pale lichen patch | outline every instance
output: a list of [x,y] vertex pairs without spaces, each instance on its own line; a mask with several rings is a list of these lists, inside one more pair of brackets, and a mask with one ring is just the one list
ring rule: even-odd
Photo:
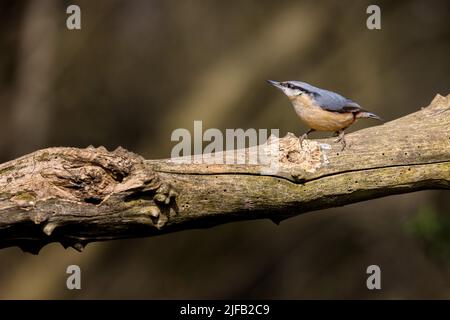
[[308,173],[313,173],[315,172],[325,165],[328,165],[329,161],[326,155],[326,151],[328,148],[322,144],[316,141],[306,139],[302,141],[302,146],[300,146],[300,142],[298,138],[290,132],[284,138],[280,139],[280,150],[279,159],[282,169],[290,170],[294,167],[297,172],[301,170]]
[[320,143],[314,140],[303,139],[301,147],[299,138],[289,132],[284,138],[277,138],[271,137],[265,144],[261,145],[264,155],[263,161],[258,162],[261,167],[260,174],[265,175],[275,175],[289,179],[300,180],[315,173],[321,168],[330,164],[330,161],[327,155],[328,150],[332,150],[329,144]]

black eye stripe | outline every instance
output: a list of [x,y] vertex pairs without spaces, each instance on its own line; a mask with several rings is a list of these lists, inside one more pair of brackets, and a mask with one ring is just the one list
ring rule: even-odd
[[296,86],[291,84],[292,83],[284,83],[284,86],[290,89],[297,89],[301,90],[301,88],[297,87]]
[[290,89],[297,89],[301,91],[303,93],[310,94],[314,94],[314,93],[301,87],[294,85],[290,83],[286,82],[286,83],[282,84],[286,87]]

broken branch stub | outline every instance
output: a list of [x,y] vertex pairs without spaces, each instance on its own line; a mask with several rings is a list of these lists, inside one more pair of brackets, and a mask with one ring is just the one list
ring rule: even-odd
[[42,150],[0,166],[0,197],[2,217],[8,219],[8,228],[0,224],[0,233],[9,237],[6,242],[0,242],[3,248],[13,242],[19,245],[26,251],[37,251],[47,243],[55,241],[61,242],[65,247],[71,246],[80,251],[89,241],[98,241],[120,237],[145,236],[150,228],[161,229],[175,211],[171,206],[177,194],[171,186],[162,182],[154,171],[144,163],[143,158],[122,148],[109,153],[104,147],[96,148],[90,147],[86,149],[66,148],[53,148]]

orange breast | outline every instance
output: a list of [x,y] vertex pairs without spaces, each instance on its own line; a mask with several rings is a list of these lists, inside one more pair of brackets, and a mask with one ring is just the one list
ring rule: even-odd
[[305,95],[302,95],[291,101],[294,107],[296,112],[303,122],[305,122],[309,127],[318,131],[337,131],[345,128],[351,125],[355,121],[354,117],[352,113],[341,113],[333,112],[325,110],[318,106],[314,105],[309,97]]

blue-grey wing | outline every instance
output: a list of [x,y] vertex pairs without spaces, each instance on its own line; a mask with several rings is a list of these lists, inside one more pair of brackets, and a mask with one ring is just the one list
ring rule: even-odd
[[328,111],[343,113],[348,112],[357,112],[362,110],[360,106],[356,103],[336,93],[329,91],[325,90],[321,90],[315,94],[315,100],[319,106]]

